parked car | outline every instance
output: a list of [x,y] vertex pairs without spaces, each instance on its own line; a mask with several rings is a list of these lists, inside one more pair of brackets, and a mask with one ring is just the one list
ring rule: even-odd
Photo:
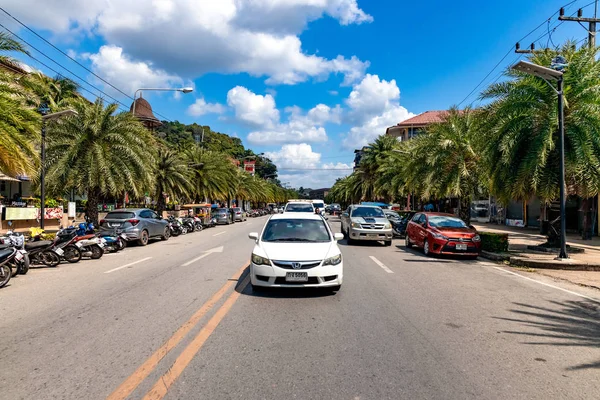
[[109,212],[104,219],[100,220],[100,233],[113,233],[116,229],[121,233],[125,234],[128,241],[137,241],[140,245],[145,246],[151,238],[161,238],[166,241],[170,236],[170,232],[168,226],[168,222],[152,210],[145,208],[139,209],[121,209]]
[[340,204],[336,203],[334,203],[330,205],[329,206],[328,212],[331,214],[337,213],[341,212],[341,208]]
[[406,246],[409,247],[415,246],[423,248],[425,255],[438,254],[458,254],[475,258],[480,254],[481,248],[481,239],[475,228],[469,226],[462,220],[450,214],[436,213],[424,212],[426,213],[416,213],[412,219],[408,222],[406,237]]
[[245,212],[239,207],[235,207],[233,208],[234,216],[234,222],[241,221],[239,222],[246,221],[247,217]]
[[314,215],[315,209],[312,202],[310,201],[291,201],[286,204],[284,212],[286,213],[289,212],[302,212],[313,213]]
[[336,242],[344,237],[340,233],[334,234],[322,217],[313,213],[298,212],[272,215],[264,227],[261,233],[255,232],[249,234],[249,238],[255,240],[256,244],[252,252],[251,259],[250,273],[252,286],[255,290],[259,287],[327,287],[335,291],[340,290],[343,279],[343,265],[342,254]]
[[368,241],[384,241],[386,246],[391,246],[393,237],[392,226],[386,217],[382,209],[378,206],[362,205],[352,205],[341,215],[341,229],[348,240],[348,244],[352,244],[355,240]]
[[233,214],[229,208],[218,208],[214,210],[213,215],[216,219],[216,223],[219,224],[230,224],[234,222],[233,218]]

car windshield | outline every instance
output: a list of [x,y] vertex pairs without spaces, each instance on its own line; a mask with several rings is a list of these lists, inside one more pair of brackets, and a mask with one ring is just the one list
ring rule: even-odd
[[264,231],[262,238],[263,242],[329,242],[331,238],[323,220],[289,219],[279,219],[269,221]]
[[352,217],[385,217],[384,213],[383,212],[380,208],[370,207],[359,207],[355,209],[354,209],[352,213]]
[[322,203],[314,202],[313,205],[316,208],[320,208],[320,209],[324,208],[324,203],[320,202]]
[[225,209],[219,209],[215,212],[218,214],[227,214],[228,211]]
[[292,204],[288,204],[286,208],[286,212],[313,212],[314,210],[312,205],[308,203],[304,204],[300,203],[290,203]]
[[430,226],[438,228],[466,228],[467,226],[464,221],[458,218],[446,216],[429,216],[429,222]]
[[131,219],[135,217],[135,214],[132,212],[110,212],[106,215],[105,219],[118,219],[116,220],[123,219]]

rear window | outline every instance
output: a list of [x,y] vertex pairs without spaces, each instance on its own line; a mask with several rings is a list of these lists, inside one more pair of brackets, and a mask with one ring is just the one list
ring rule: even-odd
[[132,212],[110,212],[106,215],[105,219],[117,219],[115,220],[123,219],[121,220],[131,219],[135,217],[135,214]]
[[242,208],[237,207],[232,209],[237,212],[242,210],[240,209]]
[[308,203],[305,204],[301,203],[292,203],[288,204],[285,210],[287,212],[314,212],[314,209],[312,205]]
[[227,214],[228,211],[225,209],[219,209],[215,211],[217,212],[215,213],[222,214]]
[[314,201],[313,206],[316,208],[324,208],[324,203],[315,202]]

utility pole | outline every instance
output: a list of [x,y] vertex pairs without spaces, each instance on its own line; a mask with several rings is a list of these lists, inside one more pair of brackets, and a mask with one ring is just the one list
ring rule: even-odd
[[522,54],[531,54],[535,52],[535,47],[534,43],[531,43],[530,48],[531,49],[522,49],[520,48],[520,44],[518,41],[515,46],[515,53]]
[[598,1],[596,0],[595,4],[595,8],[594,17],[590,18],[583,17],[582,9],[579,9],[577,13],[577,17],[565,16],[564,13],[564,8],[560,8],[559,15],[559,21],[568,21],[577,22],[581,25],[582,22],[588,22],[588,44],[590,48],[596,48],[596,24],[600,21],[597,17],[597,7]]

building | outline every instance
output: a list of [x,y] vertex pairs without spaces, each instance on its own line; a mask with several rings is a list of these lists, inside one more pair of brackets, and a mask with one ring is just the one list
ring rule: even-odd
[[156,128],[162,124],[154,115],[150,104],[146,99],[142,98],[140,93],[140,96],[134,101],[130,107],[130,111],[134,114],[146,128],[152,131]]
[[322,188],[320,189],[315,189],[310,191],[309,194],[309,198],[313,200],[320,199],[320,200],[324,200],[330,190],[330,188]]
[[371,146],[365,146],[360,149],[357,149],[353,152],[355,153],[354,164],[354,170],[356,170],[357,169],[364,154],[370,147]]
[[416,116],[406,120],[386,129],[386,135],[396,137],[400,141],[405,141],[423,133],[432,123],[439,123],[443,121],[448,112],[446,111],[427,111]]

